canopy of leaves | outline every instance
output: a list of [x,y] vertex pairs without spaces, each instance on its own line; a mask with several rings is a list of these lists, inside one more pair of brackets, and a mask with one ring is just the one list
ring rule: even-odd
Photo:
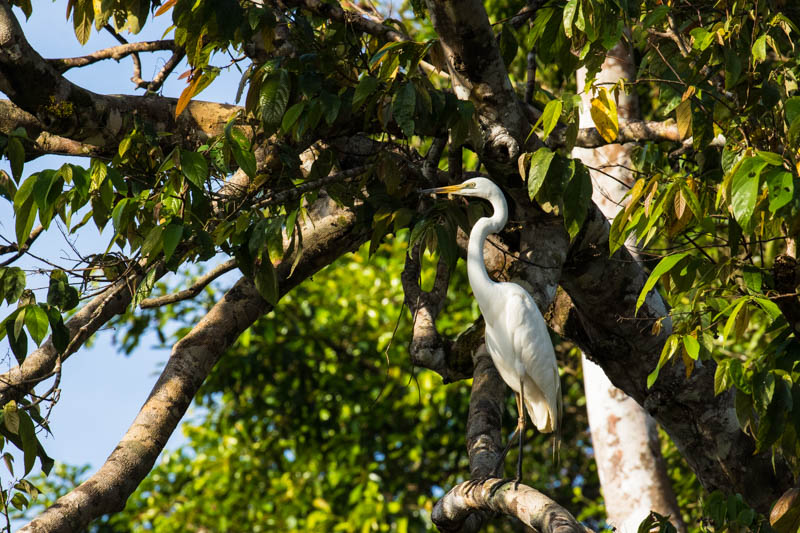
[[[425,181],[422,153],[433,153],[433,166],[461,176],[461,149],[470,168],[481,158],[489,168],[480,98],[457,99],[444,75],[443,52],[421,2],[412,2],[368,31],[326,5],[292,0],[282,9],[267,3],[243,1],[70,0],[67,13],[79,42],[86,43],[94,27],[138,32],[151,14],[172,17],[175,46],[185,54],[192,72],[169,120],[186,120],[192,100],[225,68],[242,68],[243,107],[226,116],[218,132],[187,140],[133,114],[122,120],[120,138],[80,140],[101,143],[91,161],[25,175],[24,162],[39,147],[35,131],[16,127],[0,133],[0,152],[9,162],[10,173],[0,170],[0,195],[14,207],[14,251],[32,245],[39,231],[51,231],[56,219],[71,233],[88,224],[112,229],[110,241],[75,268],[52,269],[46,292],[38,292],[12,260],[0,266],[0,297],[16,307],[1,321],[0,334],[19,363],[51,333],[56,351],[69,352],[71,341],[64,319],[92,289],[120,280],[134,288],[133,308],[147,298],[161,276],[220,255],[230,256],[286,321],[267,318],[237,342],[205,386],[201,402],[210,410],[207,422],[189,430],[196,456],[177,453],[148,480],[129,510],[142,523],[167,530],[189,520],[214,529],[230,529],[229,518],[283,528],[326,528],[334,524],[395,523],[397,528],[423,525],[435,489],[467,472],[461,446],[467,391],[461,384],[443,388],[426,372],[411,378],[398,341],[383,354],[391,338],[409,338],[408,328],[391,334],[400,311],[397,285],[386,295],[385,314],[357,300],[372,291],[378,278],[365,260],[341,263],[325,293],[304,287],[279,302],[276,266],[304,246],[296,231],[320,193],[358,211],[358,225],[372,235],[367,255],[375,254],[384,238],[410,230],[408,240],[456,265],[456,229],[467,230],[474,215],[457,206],[419,202],[415,192]],[[716,362],[716,394],[735,387],[737,420],[761,450],[783,455],[797,475],[800,417],[796,236],[800,230],[800,96],[798,92],[798,6],[783,0],[664,1],[554,0],[544,2],[519,25],[514,17],[524,2],[487,1],[486,6],[511,83],[521,96],[533,62],[538,73],[530,104],[543,112],[520,149],[520,174],[532,200],[546,212],[561,216],[571,239],[581,234],[592,189],[586,168],[566,155],[579,140],[577,100],[572,79],[577,68],[587,65],[592,114],[604,143],[623,135],[614,99],[623,90],[640,95],[644,117],[676,128],[677,136],[641,136],[634,163],[638,177],[627,204],[610,226],[610,254],[631,238],[640,246],[651,275],[640,300],[657,284],[671,308],[672,332],[647,382],[653,387],[665,365],[682,363],[689,377],[697,365]],[[52,463],[33,432],[34,423],[46,426],[35,398],[26,397],[3,407],[2,444],[23,450],[26,476],[37,459],[46,471]],[[591,83],[608,50],[622,38],[639,59],[637,80],[605,88]],[[573,450],[552,489],[564,492],[578,470],[588,479],[585,453]],[[24,509],[33,488],[4,489],[4,500]],[[249,186],[233,194],[223,186],[236,168],[249,177]],[[393,259],[373,258],[398,280],[400,249]],[[52,101],[47,112],[70,117],[75,103]],[[457,300],[451,327],[459,330],[468,302]],[[247,504],[266,493],[264,508],[255,510]],[[18,0],[11,2],[29,16],[33,4]],[[437,155],[433,139],[447,139],[447,147]],[[248,488],[249,493],[233,492],[224,483]]]

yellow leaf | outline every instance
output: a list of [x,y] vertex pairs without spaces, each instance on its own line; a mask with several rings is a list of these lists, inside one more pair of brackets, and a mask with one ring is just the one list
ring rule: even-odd
[[202,78],[202,76],[198,75],[182,92],[177,102],[175,112],[176,120],[188,104],[191,99],[195,94],[200,81]]
[[676,114],[679,137],[682,141],[691,135],[692,116],[691,111],[691,100],[685,100],[676,107]]
[[684,363],[685,367],[686,378],[690,377],[695,366],[695,362],[689,355],[685,347],[682,347],[682,359]]
[[673,202],[674,206],[675,214],[678,219],[682,218],[686,209],[687,203],[682,191],[679,189],[676,194]]
[[591,99],[590,113],[596,128],[606,142],[612,142],[617,138],[619,130],[618,116],[615,102],[605,87],[598,88],[598,95]]
[[154,16],[160,16],[176,4],[177,0],[168,0],[155,12]]

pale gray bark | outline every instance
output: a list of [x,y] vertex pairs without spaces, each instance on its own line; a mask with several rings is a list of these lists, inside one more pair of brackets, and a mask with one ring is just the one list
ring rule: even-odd
[[[584,385],[594,453],[609,523],[622,533],[635,533],[640,523],[653,511],[670,516],[673,523],[680,532],[686,531],[661,453],[656,422],[644,409],[626,394],[612,384],[601,368],[590,361],[583,355]],[[593,185],[593,201],[610,221],[622,210],[626,201],[625,195],[635,180],[630,152],[632,145],[612,144],[591,149],[575,148],[572,154],[589,167]],[[635,81],[636,68],[630,53],[624,44],[620,43],[609,52],[596,79],[597,85],[614,84],[621,79]],[[637,95],[632,92],[620,92],[617,104],[620,123],[640,119]],[[577,74],[577,88],[581,91],[582,105],[580,120],[582,127],[592,127],[594,123],[589,112],[591,95],[585,86],[586,68],[581,68]]]

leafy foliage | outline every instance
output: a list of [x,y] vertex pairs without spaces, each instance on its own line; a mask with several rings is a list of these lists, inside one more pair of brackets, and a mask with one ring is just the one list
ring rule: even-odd
[[[397,263],[380,254],[386,237],[404,235],[458,272],[457,230],[467,230],[482,208],[418,204],[416,176],[402,164],[403,158],[421,160],[436,139],[447,139],[448,166],[466,148],[466,163],[474,166],[483,143],[473,101],[456,99],[441,71],[443,53],[420,2],[413,1],[384,26],[412,38],[398,41],[355,31],[351,24],[296,7],[232,0],[69,0],[67,15],[81,44],[106,24],[136,34],[152,15],[172,17],[174,41],[187,57],[186,87],[175,105],[175,118],[186,114],[193,100],[222,70],[242,66],[243,110],[229,117],[219,134],[191,145],[135,116],[123,118],[124,137],[110,155],[25,175],[24,164],[34,133],[21,128],[0,134],[0,152],[9,162],[10,174],[0,170],[0,195],[14,208],[14,249],[21,252],[56,221],[72,234],[91,223],[111,238],[77,267],[52,269],[45,299],[37,296],[26,273],[9,263],[0,267],[0,297],[15,308],[2,318],[0,334],[19,363],[51,333],[54,347],[63,354],[71,341],[63,320],[90,291],[117,281],[131,285],[140,304],[167,272],[182,272],[219,254],[232,257],[277,312],[240,339],[205,386],[202,399],[209,417],[187,431],[197,455],[178,451],[152,475],[124,516],[133,522],[169,531],[194,520],[200,526],[226,531],[240,522],[284,529],[326,529],[338,524],[392,524],[397,529],[423,527],[436,489],[466,472],[461,446],[467,392],[464,386],[441,387],[429,373],[417,375],[417,395],[405,385],[410,373],[401,363],[379,366],[384,348],[392,361],[404,360],[396,345],[389,346],[394,317],[401,315],[396,284],[388,292],[387,316],[377,316],[359,297],[399,276]],[[604,141],[617,139],[621,126],[615,100],[620,91],[636,91],[646,120],[673,120],[682,143],[640,142],[628,204],[610,224],[609,254],[632,238],[642,249],[651,273],[636,307],[658,286],[670,305],[673,330],[646,385],[654,387],[665,364],[683,364],[689,377],[696,365],[716,363],[715,394],[735,388],[737,420],[761,450],[783,454],[799,474],[800,382],[797,324],[787,319],[786,302],[797,297],[797,282],[784,288],[777,266],[790,255],[800,229],[800,95],[798,91],[798,7],[782,0],[743,0],[716,2],[570,0],[544,2],[524,27],[511,22],[524,2],[490,1],[486,5],[512,85],[521,92],[530,66],[526,51],[534,49],[538,76],[532,104],[543,111],[530,133],[552,144],[521,154],[518,164],[530,198],[546,212],[560,215],[572,240],[581,233],[593,187],[587,168],[567,155],[577,141],[579,108],[572,79],[577,68],[586,65],[591,114]],[[343,205],[354,206],[373,237],[365,253],[393,275],[381,281],[362,255],[328,273],[327,294],[306,287],[279,302],[275,266],[304,246],[296,232],[324,185],[325,194]],[[38,458],[45,471],[51,464],[32,427],[46,424],[35,400],[24,400],[4,406],[1,443],[23,451],[25,476]],[[585,452],[574,452],[550,486],[562,501],[572,497],[593,509],[597,487]],[[639,56],[638,79],[606,87],[593,81],[608,49],[621,40]],[[755,530],[759,521],[734,496],[709,498],[705,511],[714,523]],[[352,174],[351,154],[331,148],[337,140],[356,133],[380,146],[362,158],[360,173]],[[16,508],[25,508],[38,489],[22,478],[2,496]],[[231,173],[239,168],[251,179],[251,186],[233,201],[224,186]],[[133,349],[148,317],[129,315],[122,347]],[[450,313],[452,334],[468,323],[463,298]],[[590,482],[575,488],[568,484],[579,470]],[[585,429],[576,422],[570,436],[576,443]],[[577,384],[570,382],[568,395],[580,404]],[[12,1],[29,17],[31,1]],[[553,133],[564,130],[562,147],[552,143]],[[259,159],[255,153],[269,143],[269,157]],[[530,465],[544,480],[555,474]],[[170,312],[156,316],[159,324],[175,317]],[[245,504],[256,500],[266,502],[255,511]],[[313,163],[300,159],[313,146]],[[405,323],[396,336],[409,337]],[[667,527],[659,516],[651,524]]]

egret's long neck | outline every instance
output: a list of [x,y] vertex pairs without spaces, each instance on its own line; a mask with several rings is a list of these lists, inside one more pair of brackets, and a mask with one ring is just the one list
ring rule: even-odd
[[489,276],[485,265],[483,247],[489,234],[498,232],[505,226],[507,219],[507,204],[502,193],[489,198],[494,212],[492,216],[479,219],[474,226],[470,234],[468,249],[467,265],[469,282],[480,307],[483,313],[488,309],[493,298],[492,291],[496,283]]

